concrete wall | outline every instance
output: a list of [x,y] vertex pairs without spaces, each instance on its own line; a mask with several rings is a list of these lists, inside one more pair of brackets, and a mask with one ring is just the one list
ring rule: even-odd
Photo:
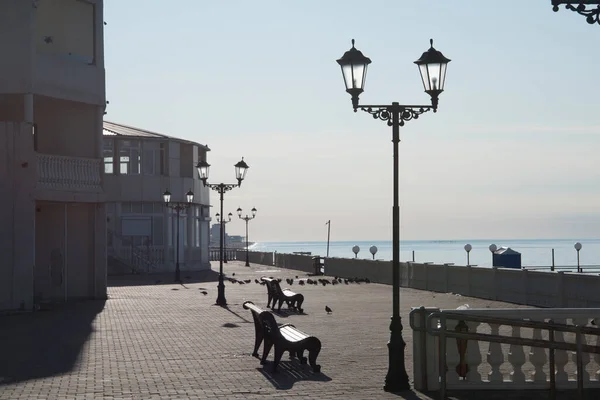
[[0,93],[26,93],[31,91],[33,78],[32,73],[33,59],[35,55],[33,44],[33,37],[32,33],[34,17],[31,1],[15,0],[2,0],[0,4],[0,52],[2,61],[0,63]]
[[[31,93],[61,99],[84,102],[101,106],[105,105],[105,79],[103,41],[103,0],[78,1],[72,0],[38,1],[35,8],[32,1],[14,0],[2,0],[0,4],[0,53],[2,57],[0,64],[0,93]],[[89,54],[95,54],[93,62],[89,62]],[[46,43],[48,37],[53,39]]]
[[1,257],[0,268],[0,310],[17,309],[31,309],[33,305],[33,272],[35,260],[35,207],[34,192],[36,177],[36,158],[33,149],[33,139],[31,126],[23,124],[0,122],[0,194],[0,253]]
[[37,126],[37,153],[92,158],[98,158],[97,139],[103,132],[98,130],[98,106],[38,96],[34,97],[34,119]]
[[[472,267],[413,263],[400,263],[401,286],[430,291],[447,292],[480,298],[542,307],[565,308],[600,307],[600,275],[557,272],[535,271],[501,268]],[[337,276],[345,278],[367,278],[376,283],[392,284],[392,263],[388,261],[376,261],[356,259],[325,258],[325,274],[329,276]],[[314,272],[312,257],[292,254],[275,253],[274,265],[280,268],[292,269],[310,273]],[[250,262],[270,264],[272,252],[250,252]]]

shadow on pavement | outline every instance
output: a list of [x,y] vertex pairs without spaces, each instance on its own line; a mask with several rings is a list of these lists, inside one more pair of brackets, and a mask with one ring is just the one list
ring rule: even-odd
[[104,308],[105,300],[97,300],[62,304],[50,311],[41,311],[33,313],[0,317],[0,353],[2,361],[0,365],[0,386],[11,383],[33,379],[58,375],[69,372],[74,368],[83,347],[92,332],[92,323],[96,317]]
[[[153,285],[178,284],[174,279],[174,273],[162,273],[158,274],[121,275],[112,275],[108,276],[108,287],[135,286]],[[218,273],[211,270],[204,270],[202,271],[196,271],[192,272],[186,271],[181,272],[182,285],[197,283],[216,282],[218,279]]]
[[277,390],[288,390],[292,388],[295,382],[302,381],[328,382],[332,380],[332,379],[322,373],[313,373],[309,366],[300,364],[295,358],[291,360],[281,360],[279,363],[277,372],[273,373],[271,369],[273,364],[269,361],[261,368],[257,368]]

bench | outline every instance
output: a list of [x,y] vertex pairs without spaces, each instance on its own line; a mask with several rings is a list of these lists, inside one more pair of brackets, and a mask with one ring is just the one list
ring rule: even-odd
[[277,311],[281,311],[281,307],[284,302],[287,304],[288,308],[292,308],[301,313],[304,311],[301,307],[305,297],[301,293],[296,293],[288,289],[282,289],[278,280],[270,278],[262,277],[261,280],[266,282],[268,299],[267,306],[268,308],[271,303],[271,309],[275,310],[276,303],[278,302],[278,307]]
[[[244,309],[250,309],[253,315],[256,336],[255,343],[255,347],[252,355],[258,357],[258,348],[264,340],[263,353],[260,361],[263,366],[266,362],[266,359],[272,347],[274,347],[275,354],[274,355],[273,372],[277,372],[277,367],[284,352],[288,351],[290,356],[298,358],[301,364],[309,363],[315,373],[319,373],[321,369],[320,365],[316,364],[316,360],[321,348],[321,344],[320,340],[299,330],[292,324],[286,324],[279,327],[274,316],[271,312],[263,310],[256,306],[252,302],[248,301],[243,303]],[[309,352],[308,360],[303,354],[305,349]]]

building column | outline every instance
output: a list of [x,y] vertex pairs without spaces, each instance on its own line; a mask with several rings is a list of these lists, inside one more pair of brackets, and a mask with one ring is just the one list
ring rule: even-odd
[[0,254],[2,254],[2,267],[0,267],[0,310],[18,309],[29,310],[33,309],[35,248],[35,184],[37,177],[37,168],[30,125],[0,122],[0,142],[4,144],[0,148],[0,193],[6,194],[0,198],[0,232]]
[[194,245],[194,211],[195,205],[193,205],[187,209],[186,218],[186,239],[184,243],[187,247],[186,254],[186,266],[188,270],[192,269],[196,262],[195,258]]
[[93,247],[94,263],[94,274],[93,278],[94,282],[94,290],[93,297],[96,299],[106,299],[107,295],[107,256],[106,203],[97,203],[93,205],[94,217],[94,243]]

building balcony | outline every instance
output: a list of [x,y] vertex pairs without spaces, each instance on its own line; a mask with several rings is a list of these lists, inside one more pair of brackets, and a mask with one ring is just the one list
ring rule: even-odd
[[72,201],[93,202],[102,201],[104,196],[102,184],[102,172],[103,164],[101,159],[86,158],[43,154],[37,154],[37,169],[36,200],[63,201]]

